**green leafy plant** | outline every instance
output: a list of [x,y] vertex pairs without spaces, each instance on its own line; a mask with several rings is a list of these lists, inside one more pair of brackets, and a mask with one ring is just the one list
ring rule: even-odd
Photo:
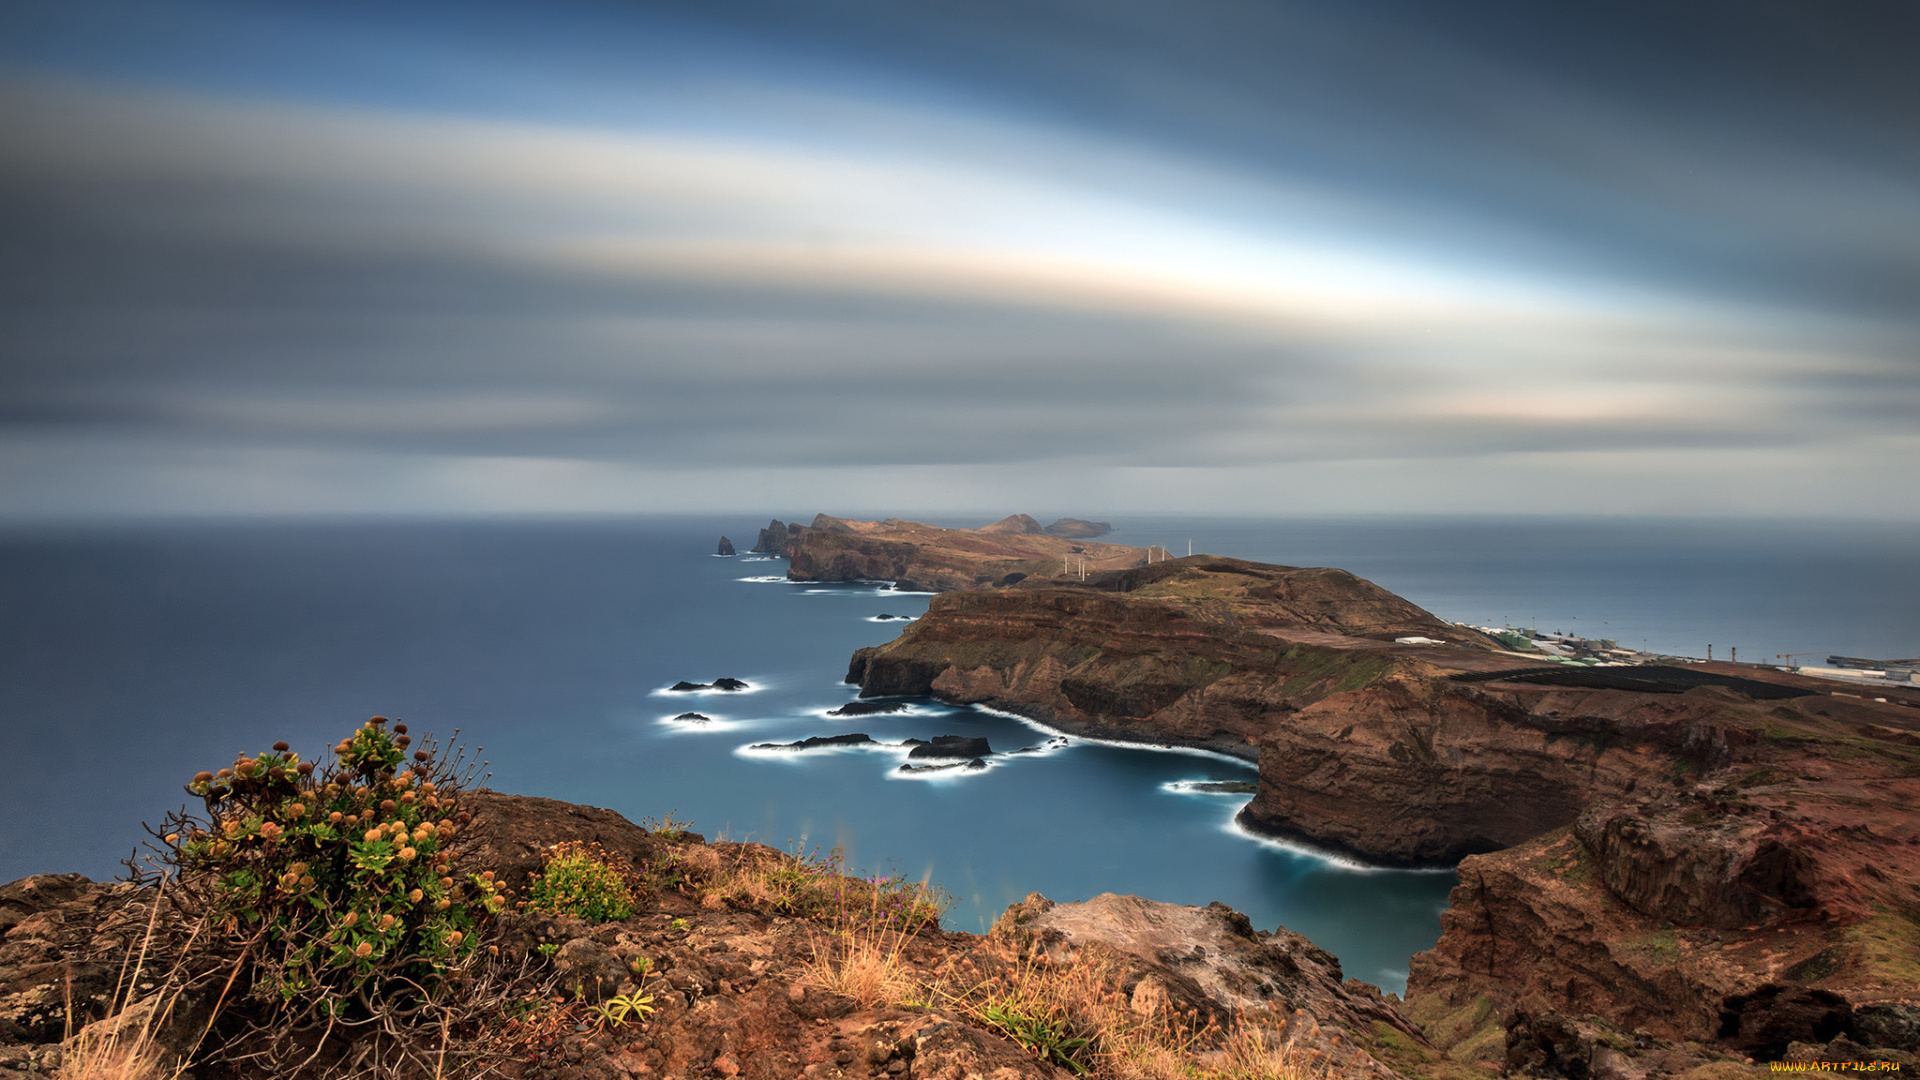
[[675,930],[686,930],[690,928],[690,922],[684,918],[674,918],[669,924],[669,928]]
[[623,1026],[630,1017],[643,1021],[654,1011],[652,994],[644,995],[638,989],[631,994],[614,996],[589,1011],[600,1028]]
[[551,957],[559,951],[560,945],[556,943],[543,943],[536,946],[537,951],[542,955],[547,957]]
[[998,1030],[1044,1060],[1060,1065],[1079,1075],[1086,1075],[1092,1070],[1076,1056],[1090,1046],[1091,1039],[1071,1035],[1064,1024],[1055,1018],[1022,1009],[1011,999],[986,1003],[978,1007],[976,1015],[989,1026]]
[[636,877],[627,861],[607,852],[598,843],[567,841],[553,845],[546,850],[542,872],[532,875],[525,906],[534,909],[598,922],[622,920],[632,916],[635,906],[633,883]]
[[229,768],[199,772],[185,788],[204,804],[204,815],[181,810],[150,831],[158,841],[145,864],[128,861],[136,884],[174,877],[176,902],[190,914],[205,914],[242,961],[236,980],[247,998],[275,1007],[277,1031],[305,1023],[415,1014],[423,1004],[449,999],[448,983],[471,966],[485,925],[508,901],[492,872],[468,873],[456,867],[449,846],[471,819],[458,798],[476,769],[462,754],[439,754],[431,737],[414,751],[405,725],[376,716],[333,747],[331,758],[305,762],[283,741],[256,755],[240,755]]

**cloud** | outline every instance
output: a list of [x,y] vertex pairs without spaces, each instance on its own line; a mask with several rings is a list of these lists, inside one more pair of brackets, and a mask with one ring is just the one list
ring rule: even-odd
[[[1323,210],[1367,199],[1302,182],[1271,187],[1260,225],[1205,204],[1088,180],[1089,161],[1155,155],[1013,126],[961,125],[1001,150],[963,162],[933,151],[647,130],[601,130],[15,82],[0,93],[0,293],[10,314],[0,339],[0,488],[12,515],[126,512],[576,512],[703,506],[716,490],[746,502],[780,490],[770,478],[849,501],[934,483],[957,500],[1072,478],[1077,490],[1143,510],[1203,493],[1229,507],[1236,483],[1286,487],[1320,508],[1429,505],[1435,476],[1544,477],[1566,460],[1584,496],[1623,508],[1666,504],[1641,490],[1656,476],[1713,476],[1744,452],[1842,464],[1861,438],[1909,434],[1916,386],[1910,326],[1846,311],[1779,311],[1744,305],[1715,290],[1672,294],[1515,263],[1458,262],[1325,225]],[[1172,191],[1248,189],[1245,175],[1204,180],[1204,162],[1163,160],[1147,173]],[[1023,145],[1073,167],[1020,168],[1009,150]],[[1420,210],[1382,202],[1396,221]]]

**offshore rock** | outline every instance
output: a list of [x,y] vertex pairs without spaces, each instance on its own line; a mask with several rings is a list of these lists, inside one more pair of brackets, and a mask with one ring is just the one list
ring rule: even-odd
[[1113,526],[1106,522],[1093,522],[1064,516],[1042,530],[1049,535],[1071,539],[1085,539],[1105,535],[1113,531]]
[[717,554],[721,556],[732,556],[736,554],[734,546],[728,537],[721,535],[718,546]]
[[847,717],[891,714],[909,711],[911,706],[902,702],[883,702],[853,701],[828,711],[826,715]]
[[948,758],[975,759],[994,754],[986,738],[951,735],[941,735],[933,738],[930,742],[914,746],[909,753],[909,758]]
[[829,736],[816,736],[789,743],[766,743],[752,744],[751,748],[758,750],[804,750],[827,747],[844,746],[875,745],[875,740],[863,733],[849,733]]

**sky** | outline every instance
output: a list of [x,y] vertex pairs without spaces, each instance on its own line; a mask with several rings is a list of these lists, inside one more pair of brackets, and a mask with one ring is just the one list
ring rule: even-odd
[[1595,2],[1193,0],[526,2],[9,0],[0,24],[0,522],[193,516],[595,514],[745,510],[863,514],[1543,514],[1920,517],[1920,7],[1904,0],[1610,0]]

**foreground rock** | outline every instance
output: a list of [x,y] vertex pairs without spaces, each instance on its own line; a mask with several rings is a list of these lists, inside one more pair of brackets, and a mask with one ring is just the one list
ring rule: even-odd
[[[978,1007],[1038,978],[1057,979],[1077,1031],[1103,1037],[1124,1023],[1191,1031],[1158,1049],[1160,1075],[1197,1075],[1222,1066],[1216,1046],[1225,1033],[1258,1024],[1299,1053],[1301,1062],[1338,1065],[1342,1075],[1415,1076],[1442,1061],[1387,998],[1359,983],[1342,983],[1338,962],[1294,933],[1254,931],[1243,916],[1222,906],[1188,908],[1108,895],[1083,904],[1053,905],[1036,895],[1013,907],[987,938],[926,928],[883,942],[897,989],[869,995],[830,973],[865,940],[827,910],[794,910],[790,895],[754,883],[792,879],[804,869],[789,856],[760,845],[704,842],[696,833],[652,834],[607,810],[490,792],[463,795],[476,817],[462,853],[465,866],[491,865],[516,893],[524,891],[547,843],[586,840],[643,875],[647,888],[632,918],[598,925],[532,911],[506,911],[489,929],[500,969],[528,972],[531,992],[482,1031],[458,1033],[444,1074],[552,1080],[628,1080],[633,1077],[904,1078],[1047,1080],[1067,1075],[997,1029]],[[68,1027],[83,1031],[113,1011],[116,984],[151,996],[181,958],[158,946],[144,957],[146,977],[122,980],[123,963],[138,950],[155,907],[154,891],[47,874],[0,887],[0,1075],[49,1078],[61,1063]],[[195,983],[158,1027],[164,1066],[218,1048],[228,1026],[214,1010],[224,991],[218,978]],[[359,1034],[347,1031],[310,1064],[316,1075],[350,1062]],[[652,1012],[613,1023],[598,1009],[643,994]],[[255,1080],[244,1060],[195,1069],[193,1075]],[[421,1034],[430,1048],[449,1036],[436,1027]],[[137,1008],[106,1024],[137,1021]],[[382,1076],[430,1075],[382,1068]]]

